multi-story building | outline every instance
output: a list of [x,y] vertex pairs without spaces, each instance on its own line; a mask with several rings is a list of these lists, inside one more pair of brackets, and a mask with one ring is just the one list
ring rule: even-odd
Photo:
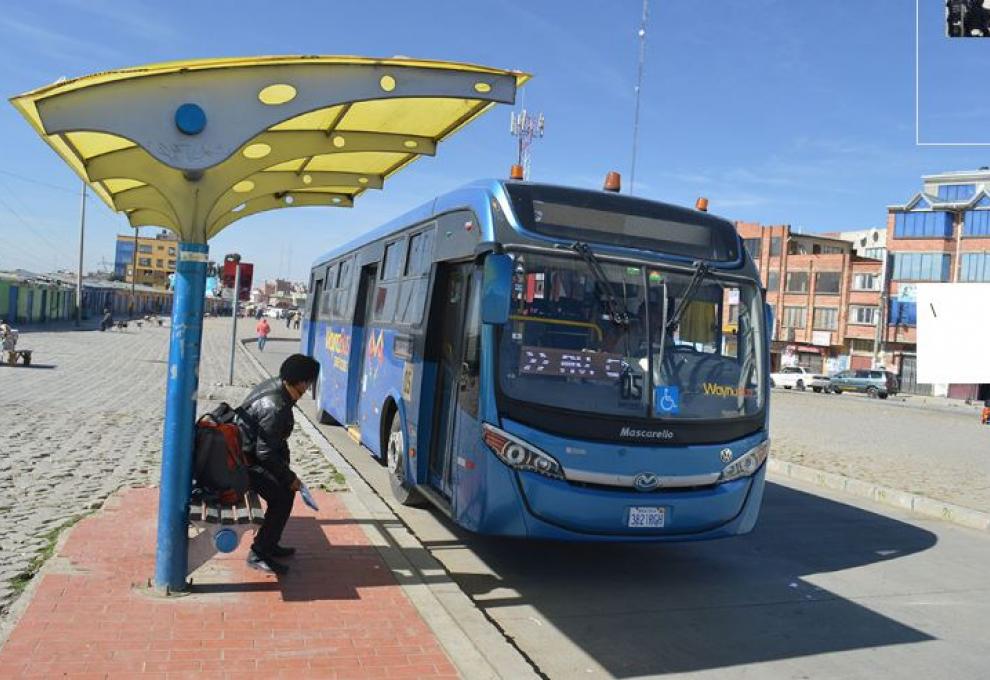
[[[175,272],[178,246],[177,237],[170,231],[162,230],[151,237],[140,237],[121,235],[117,236],[114,272],[117,277],[128,283],[136,283],[164,289],[168,287],[169,276]],[[137,251],[135,258],[135,246]]]
[[889,311],[884,335],[885,345],[901,375],[902,388],[908,391],[969,399],[990,399],[990,385],[923,385],[916,382],[916,283],[921,282],[990,282],[990,168],[984,167],[974,171],[950,172],[922,177],[923,188],[904,204],[888,206],[887,242],[890,255]]
[[789,361],[816,371],[834,372],[851,367],[868,367],[873,364],[878,339],[876,325],[879,316],[882,261],[857,257],[852,242],[838,238],[798,233],[789,225],[766,226],[754,223],[736,222],[737,229],[760,271],[774,315],[771,352],[772,368],[776,369]]
[[871,228],[859,230],[825,233],[821,235],[842,239],[852,243],[854,253],[859,257],[879,260],[883,260],[886,255],[887,228]]

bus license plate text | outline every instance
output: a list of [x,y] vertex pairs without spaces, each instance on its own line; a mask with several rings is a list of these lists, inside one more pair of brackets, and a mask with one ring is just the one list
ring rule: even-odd
[[628,515],[627,526],[631,528],[663,528],[665,525],[665,507],[630,507]]

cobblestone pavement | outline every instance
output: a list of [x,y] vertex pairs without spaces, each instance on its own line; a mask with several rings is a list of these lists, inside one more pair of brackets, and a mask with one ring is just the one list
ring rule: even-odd
[[990,512],[990,427],[979,424],[979,412],[976,408],[920,407],[869,399],[864,396],[848,394],[832,395],[774,389],[770,420],[773,457],[983,511]]
[[[29,369],[0,366],[0,623],[57,534],[59,528],[97,507],[119,487],[157,485],[160,461],[169,328],[147,327],[120,332],[76,331],[67,326],[61,331],[22,331],[19,347],[33,349],[36,366]],[[229,319],[206,319],[201,367],[199,413],[206,411],[220,401],[238,403],[258,378],[247,360],[238,352],[235,386],[225,386],[229,363]],[[342,479],[298,428],[292,438],[293,466],[308,485],[332,490],[342,488]],[[254,328],[248,320],[240,325],[245,334]],[[288,332],[275,327],[273,335]]]

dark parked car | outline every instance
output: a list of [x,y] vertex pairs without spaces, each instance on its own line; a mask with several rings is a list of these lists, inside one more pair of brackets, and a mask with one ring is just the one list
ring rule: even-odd
[[896,394],[899,386],[896,376],[891,372],[880,370],[851,370],[838,373],[830,378],[830,390],[837,395],[845,391],[854,392],[863,392],[872,398],[886,399],[890,395]]

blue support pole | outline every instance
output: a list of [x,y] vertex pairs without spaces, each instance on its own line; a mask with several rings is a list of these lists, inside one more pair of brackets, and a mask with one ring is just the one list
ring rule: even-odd
[[193,431],[196,412],[208,245],[184,242],[179,244],[176,273],[174,278],[171,338],[167,382],[156,553],[155,588],[171,592],[186,590],[188,533],[187,522],[192,476]]

